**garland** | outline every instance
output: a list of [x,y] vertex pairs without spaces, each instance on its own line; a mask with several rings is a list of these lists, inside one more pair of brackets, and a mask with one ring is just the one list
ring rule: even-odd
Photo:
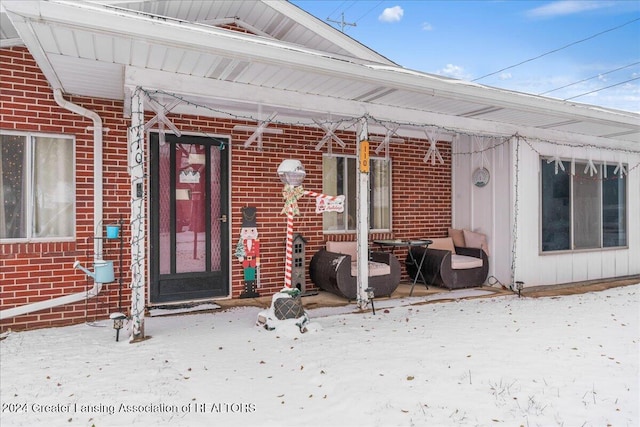
[[294,216],[300,214],[297,201],[305,194],[305,192],[302,186],[294,186],[286,184],[282,192],[285,204],[281,212],[283,214],[287,214],[291,208]]

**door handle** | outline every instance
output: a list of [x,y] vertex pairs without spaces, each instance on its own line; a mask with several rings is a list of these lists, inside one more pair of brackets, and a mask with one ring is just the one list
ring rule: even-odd
[[223,214],[219,219],[220,222],[224,222],[225,224],[227,222],[227,218],[226,214]]

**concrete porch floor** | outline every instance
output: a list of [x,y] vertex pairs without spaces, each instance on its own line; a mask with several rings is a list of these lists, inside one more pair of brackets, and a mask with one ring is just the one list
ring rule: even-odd
[[[566,284],[532,287],[523,289],[521,293],[522,297],[528,297],[532,298],[575,294],[605,290],[606,289],[640,283],[640,275],[621,278]],[[319,291],[315,294],[302,297],[304,309],[311,309],[323,307],[339,307],[351,304],[355,306],[357,302],[348,300],[325,291]],[[417,300],[411,304],[423,304],[448,301],[446,294],[453,292],[448,289],[432,286],[427,289],[423,284],[416,284],[412,296]],[[271,296],[264,297],[239,299],[218,300],[214,302],[224,309],[241,306],[255,306],[267,309],[271,303]],[[504,289],[500,286],[480,286],[472,289],[485,291],[484,295],[464,297],[468,298],[489,298],[507,295],[515,295],[512,291]],[[408,298],[412,283],[404,279],[390,297],[376,297],[374,301],[383,301],[391,299]],[[426,298],[437,294],[439,298],[435,300],[427,300]],[[459,299],[459,296],[452,295],[452,299]],[[420,296],[426,299],[420,301]]]

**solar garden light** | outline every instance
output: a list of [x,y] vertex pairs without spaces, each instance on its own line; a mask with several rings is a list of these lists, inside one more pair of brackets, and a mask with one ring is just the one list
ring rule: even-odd
[[375,315],[374,298],[374,288],[370,287],[369,287],[365,289],[366,294],[370,303],[371,303],[372,311],[373,315]]
[[522,281],[516,281],[516,287],[518,292],[518,296],[521,297],[521,292],[524,286],[524,282]]
[[116,341],[119,341],[119,335],[120,329],[122,329],[124,325],[124,321],[127,317],[122,313],[113,313],[109,316],[113,321],[113,327],[116,331]]

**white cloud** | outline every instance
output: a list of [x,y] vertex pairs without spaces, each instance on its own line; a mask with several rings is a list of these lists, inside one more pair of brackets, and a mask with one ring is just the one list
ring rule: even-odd
[[378,17],[379,21],[386,22],[398,22],[403,18],[404,10],[399,6],[395,6],[390,8],[385,8],[381,15]]
[[614,5],[614,2],[610,1],[603,1],[567,0],[558,0],[530,10],[526,13],[532,17],[550,17],[573,14],[610,7]]
[[433,26],[429,23],[428,22],[424,22],[422,25],[422,30],[425,31],[431,31],[433,30]]
[[465,80],[469,80],[470,76],[465,72],[463,67],[451,64],[447,64],[442,70],[437,71],[437,74],[458,79]]
[[512,78],[512,74],[508,72],[504,72],[504,73],[499,74],[499,78],[502,80],[510,80]]

